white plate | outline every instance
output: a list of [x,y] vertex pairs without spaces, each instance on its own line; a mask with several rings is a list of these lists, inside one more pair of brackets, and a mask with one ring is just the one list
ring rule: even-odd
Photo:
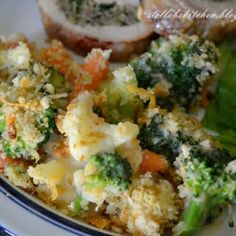
[[[41,205],[39,201],[32,203],[35,200],[27,200],[28,196],[21,191],[16,190],[15,188],[9,187],[3,179],[0,179],[0,235],[3,228],[10,231],[13,235],[24,236],[49,236],[47,235],[58,236],[85,235],[81,233],[78,233],[81,228],[84,229],[83,226],[75,226],[75,221],[70,221],[69,226],[61,221],[62,217],[55,214],[55,212],[49,212],[48,209],[42,210],[44,206]],[[9,35],[19,33],[24,33],[31,41],[35,41],[41,47],[45,42],[46,36],[41,23],[38,9],[35,1],[31,0],[0,0],[0,35]],[[200,235],[203,236],[236,236],[236,228],[230,229],[227,223],[227,215],[223,215],[217,219],[213,225],[206,226],[204,230]],[[96,235],[102,235],[99,233],[95,233],[89,230],[88,234]],[[236,213],[234,219],[236,223]]]

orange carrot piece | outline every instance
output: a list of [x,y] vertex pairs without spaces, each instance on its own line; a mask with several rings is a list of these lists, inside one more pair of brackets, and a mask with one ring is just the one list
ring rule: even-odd
[[71,100],[78,95],[79,92],[85,90],[95,90],[107,76],[109,72],[109,67],[108,58],[104,58],[103,51],[92,51],[85,60],[85,64],[83,65],[81,71],[82,69],[81,77],[77,82],[74,87],[72,91],[69,99]]
[[12,157],[6,156],[4,159],[0,157],[0,172],[3,172],[7,165],[10,164],[17,164],[24,163],[24,161],[15,159],[10,158]]
[[169,166],[168,167],[168,162],[165,157],[165,156],[157,154],[148,150],[144,150],[142,154],[143,158],[143,160],[140,166],[140,171],[145,173],[146,172],[166,172]]

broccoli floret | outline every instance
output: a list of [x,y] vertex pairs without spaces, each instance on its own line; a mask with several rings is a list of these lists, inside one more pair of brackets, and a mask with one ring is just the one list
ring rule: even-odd
[[37,126],[42,134],[44,135],[44,139],[38,144],[38,146],[42,146],[41,145],[46,143],[49,139],[51,134],[56,126],[55,123],[55,117],[57,113],[55,108],[49,108],[43,111],[38,114],[36,114],[36,122]]
[[[229,170],[228,169],[229,164],[235,162],[235,158],[230,155],[227,150],[213,149],[211,151],[205,152],[198,146],[193,146],[189,148],[189,154],[187,157],[182,154],[177,158],[175,163],[184,183],[183,185],[191,192],[191,196],[180,222],[175,229],[175,235],[192,235],[198,231],[207,220],[211,213],[213,211],[219,206],[225,203],[236,203],[236,173]],[[234,222],[231,221],[229,223],[231,227]]]
[[4,113],[0,113],[0,133],[4,132],[5,130],[6,125]]
[[89,164],[95,165],[96,169],[96,170],[95,174],[91,175],[87,183],[87,186],[92,187],[99,187],[104,186],[113,185],[117,186],[119,190],[124,191],[122,190],[127,190],[130,184],[131,184],[132,170],[130,163],[125,159],[122,159],[121,156],[115,153],[101,153],[103,154],[98,154],[90,157],[89,162]]
[[175,158],[178,154],[178,152],[179,142],[177,138],[173,136],[168,133],[164,133],[164,132],[160,127],[163,123],[163,118],[161,114],[156,114],[152,119],[150,123],[150,124],[142,126],[140,130],[140,132],[138,138],[140,141],[141,146],[143,149],[147,149],[154,152],[163,154],[169,158]]
[[150,87],[153,87],[158,83],[159,79],[157,75],[158,71],[158,69],[157,64],[154,63],[153,56],[151,53],[144,53],[138,58],[132,61],[131,64],[136,75],[137,80],[138,82],[138,86],[146,89]]
[[21,157],[23,155],[27,155],[28,151],[29,153],[29,148],[21,138],[18,138],[14,140],[14,142],[11,140],[3,140],[3,144],[2,148],[4,153],[14,159],[14,158]]
[[105,83],[102,87],[103,91],[102,94],[106,93],[105,94],[105,99],[103,103],[98,107],[101,111],[101,115],[110,123],[117,123],[122,121],[133,120],[137,118],[138,114],[142,111],[143,105],[142,101],[128,90],[128,86],[137,86],[137,81],[134,73],[132,67],[128,66],[123,68],[118,69],[113,72],[113,77]]
[[[0,122],[1,130],[0,135],[1,137],[0,144],[4,155],[7,155],[14,159],[22,157],[27,160],[32,158],[37,159],[38,157],[37,151],[39,147],[46,143],[49,139],[52,132],[55,127],[55,122],[56,110],[52,108],[48,108],[48,109],[40,111],[35,111],[35,112],[19,110],[14,115],[14,122],[9,128],[6,121],[8,114],[2,114]],[[27,125],[27,129],[23,126]],[[27,121],[29,123],[23,123]],[[4,109],[7,110],[6,106]]]
[[176,103],[187,108],[198,100],[205,84],[216,72],[216,64],[218,57],[218,53],[213,43],[201,39],[196,36],[178,35],[172,35],[166,38],[160,38],[156,41],[152,42],[149,52],[134,60],[131,64],[136,74],[139,86],[145,88],[158,86],[159,84],[166,85],[170,93],[166,95],[171,102],[176,104]]
[[155,114],[149,122],[141,128],[139,139],[142,147],[166,156],[167,159],[175,169],[177,173],[182,179],[183,183],[181,195],[187,197],[187,205],[180,222],[175,229],[175,235],[187,236],[192,235],[197,232],[212,214],[213,211],[224,203],[229,202],[236,203],[236,161],[235,157],[231,156],[228,151],[219,148],[209,137],[198,124],[185,114],[177,113],[179,114],[167,113],[159,111],[159,113]]
[[76,212],[80,213],[82,210],[82,203],[81,205],[82,200],[81,196],[77,196],[74,201],[73,204],[73,208]]
[[173,161],[179,154],[180,150],[179,148],[181,144],[186,144],[195,145],[197,142],[191,136],[187,135],[181,130],[177,131],[176,134],[174,134],[167,130],[160,127],[164,124],[164,119],[162,114],[158,113],[152,118],[150,123],[146,124],[141,127],[140,132],[138,138],[140,140],[140,144],[143,149],[147,149],[151,151],[165,155],[168,159]]
[[70,206],[74,214],[80,214],[78,215],[82,214],[82,212],[87,210],[88,208],[88,202],[84,200],[81,196],[82,195],[78,195],[71,204]]

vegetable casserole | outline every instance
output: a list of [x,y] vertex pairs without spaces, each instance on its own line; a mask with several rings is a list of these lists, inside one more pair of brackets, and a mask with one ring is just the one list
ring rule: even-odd
[[216,210],[225,203],[236,203],[236,161],[232,154],[221,146],[215,138],[209,135],[196,118],[188,114],[200,106],[206,106],[208,102],[208,89],[217,76],[218,70],[219,51],[214,44],[197,36],[189,36],[181,34],[160,38],[152,43],[149,51],[132,61],[127,65],[112,71],[109,67],[110,50],[93,49],[85,59],[83,64],[78,64],[64,48],[61,42],[54,40],[50,46],[40,49],[23,37],[2,38],[0,42],[0,151],[0,170],[14,185],[19,187],[67,215],[80,219],[101,229],[109,229],[120,234],[127,233],[134,235],[161,235],[172,230],[174,235],[192,235],[200,229],[205,222],[216,215]]

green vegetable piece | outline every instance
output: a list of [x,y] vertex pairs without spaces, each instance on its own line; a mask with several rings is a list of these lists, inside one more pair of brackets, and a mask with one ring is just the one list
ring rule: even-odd
[[110,123],[118,123],[124,121],[131,120],[135,120],[138,116],[138,114],[142,111],[143,107],[143,103],[138,97],[133,94],[128,90],[128,86],[137,86],[137,81],[132,67],[128,66],[127,67],[121,68],[114,71],[112,79],[107,81],[102,87],[103,91],[106,95],[106,99],[104,103],[100,105],[99,109],[101,110],[101,115]]
[[[20,158],[22,157],[27,160],[30,159],[32,153],[36,153],[35,152],[38,148],[39,147],[44,144],[48,141],[55,127],[55,122],[56,110],[52,108],[48,108],[48,109],[30,114],[33,116],[32,122],[35,122],[36,127],[42,135],[42,138],[40,142],[32,142],[32,144],[26,141],[27,139],[16,132],[16,137],[12,138],[11,139],[8,135],[7,130],[5,130],[5,119],[1,119],[1,115],[0,118],[0,126],[1,130],[0,130],[2,149],[2,150],[6,156],[7,155],[14,159],[16,158]],[[18,122],[20,121],[15,121]]]
[[[187,161],[182,158],[177,158],[176,162],[181,172],[185,186],[192,192],[192,196],[183,214],[179,224],[176,226],[174,236],[191,236],[198,232],[206,222],[212,211],[221,205],[227,202],[236,203],[236,173],[227,170],[228,164],[233,161],[235,161],[235,157],[231,156],[226,150],[215,149],[207,153],[205,153],[197,147],[192,147],[190,155]],[[232,222],[230,218],[229,226],[232,226]]]
[[11,157],[13,159],[21,157],[23,155],[25,156],[23,157],[27,159],[29,157],[25,154],[27,154],[29,150],[29,146],[28,148],[25,143],[22,139],[23,138],[18,138],[16,142],[11,142],[7,140],[3,140],[3,152],[7,155]]
[[228,42],[225,42],[221,44],[219,48],[220,54],[219,60],[218,62],[218,66],[219,70],[218,77],[220,77],[224,71],[226,66],[227,66],[228,63],[231,59],[233,55],[232,49],[230,47]]
[[106,186],[107,184],[107,183],[103,176],[99,175],[93,175],[89,177],[88,178],[88,182],[86,184],[86,188],[92,189],[95,188],[102,188]]
[[77,213],[81,213],[83,209],[82,205],[82,201],[83,201],[82,197],[80,195],[76,197],[73,203],[73,207],[74,209]]
[[208,200],[206,196],[204,196],[201,198],[193,199],[189,204],[187,209],[184,212],[180,220],[180,222],[184,224],[184,228],[180,223],[174,230],[174,236],[192,236],[196,234],[199,231],[206,221],[212,207],[211,205],[210,207]]
[[234,111],[236,110],[236,71],[236,54],[232,53],[232,51],[227,43],[225,43],[220,47],[221,57],[219,63],[220,67],[219,80],[217,89],[213,100],[207,108],[206,111],[205,116],[202,122],[205,127],[209,129],[218,133],[216,137],[224,147],[228,149],[233,155],[236,155],[236,125],[235,121],[236,119],[236,115]]
[[157,84],[159,80],[158,75],[158,67],[157,63],[155,63],[153,56],[151,53],[144,53],[139,57],[131,62],[131,65],[133,68],[137,78],[139,87],[145,88],[153,87]]
[[89,162],[91,164],[95,165],[97,169],[97,172],[93,175],[90,178],[88,182],[88,187],[101,187],[109,185],[114,185],[118,187],[120,191],[122,191],[127,190],[130,184],[131,184],[132,170],[130,163],[125,159],[122,159],[119,154],[113,153],[101,153],[103,154],[98,154],[90,157]]
[[63,88],[65,85],[65,81],[63,75],[57,71],[53,68],[50,68],[49,71],[50,75],[49,78],[49,82],[54,86],[57,88]]
[[179,146],[182,144],[186,144],[195,145],[197,142],[190,136],[188,136],[181,131],[182,130],[178,131],[176,135],[174,135],[170,133],[164,133],[162,129],[160,127],[163,123],[163,118],[159,113],[152,118],[150,124],[142,126],[140,130],[140,132],[138,138],[143,149],[147,149],[151,151],[165,155],[169,160],[173,161],[179,154]]
[[[165,84],[169,90],[169,94],[165,99],[167,103],[171,102],[174,104],[178,104],[187,108],[198,101],[204,85],[216,72],[216,64],[218,57],[218,53],[213,43],[206,40],[205,41],[195,36],[190,36],[182,34],[183,35],[172,35],[168,37],[162,37],[157,40],[152,42],[149,52],[142,55],[133,61],[131,63],[137,78],[139,87],[147,88],[150,87],[154,87],[159,84]],[[162,100],[161,106],[170,107],[169,104],[165,105]]]
[[6,123],[4,114],[0,113],[0,133],[4,132],[6,128]]
[[176,137],[171,136],[171,135],[166,136],[160,128],[160,125],[163,124],[163,118],[159,113],[152,118],[152,120],[149,125],[144,125],[141,129],[138,138],[143,149],[147,149],[149,150],[157,153],[161,153],[171,159],[176,157],[178,154],[177,149],[178,151],[179,142]]
[[44,144],[49,140],[50,136],[53,131],[53,130],[56,126],[55,123],[56,109],[52,108],[49,108],[37,114],[36,115],[36,123],[39,129],[44,136],[44,140],[37,145],[40,146]]

